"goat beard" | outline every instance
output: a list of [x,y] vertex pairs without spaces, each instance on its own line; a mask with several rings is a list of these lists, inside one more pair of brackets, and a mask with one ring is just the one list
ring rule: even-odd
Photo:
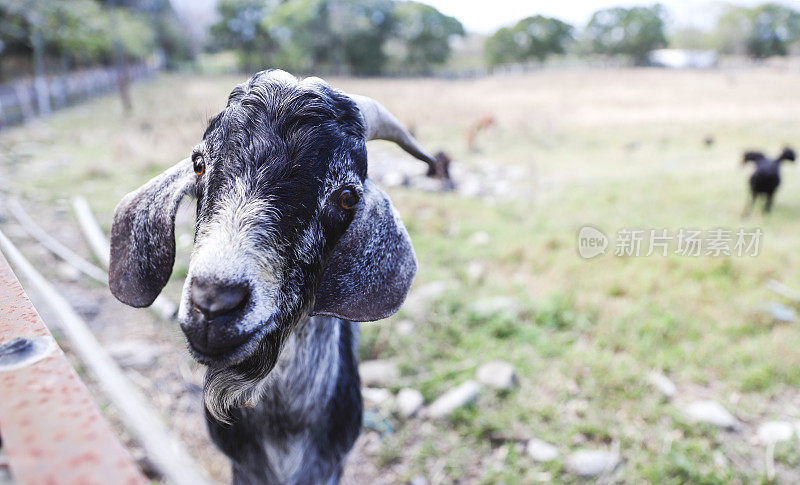
[[277,330],[264,336],[255,352],[241,363],[225,367],[208,367],[204,384],[204,404],[209,415],[222,424],[229,425],[233,423],[232,409],[244,407],[253,408],[258,404],[264,391],[264,386],[270,374],[276,365],[287,339],[301,321],[310,316],[311,310],[314,306],[314,299],[321,272],[312,285],[307,286],[301,297],[294,300],[295,307],[290,302],[280,313],[294,315],[279,325]]
[[257,350],[249,358],[238,364],[225,367],[209,367],[206,374],[204,385],[204,401],[207,411],[215,420],[228,425],[232,423],[231,409],[241,407],[254,407],[258,404],[262,391],[262,384],[276,365],[281,350],[289,332],[284,329],[280,329],[265,336],[261,341]]

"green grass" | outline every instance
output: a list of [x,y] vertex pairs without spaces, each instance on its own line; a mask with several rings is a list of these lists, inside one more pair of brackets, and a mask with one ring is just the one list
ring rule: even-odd
[[[448,388],[473,377],[478,365],[493,358],[507,360],[517,367],[521,386],[508,394],[485,390],[475,404],[430,427],[399,424],[373,459],[380,468],[402,463],[405,478],[439,469],[444,477],[487,483],[574,481],[558,463],[535,464],[512,441],[493,446],[489,436],[499,431],[544,439],[566,452],[583,447],[618,448],[625,460],[616,477],[625,482],[692,483],[752,482],[763,479],[761,448],[749,442],[753,424],[780,416],[786,402],[800,398],[800,326],[775,323],[761,311],[764,301],[781,301],[763,287],[771,277],[799,289],[800,173],[788,165],[773,215],[741,220],[747,172],[738,166],[741,150],[752,147],[774,152],[786,143],[799,143],[800,75],[781,72],[698,73],[641,70],[632,71],[545,72],[527,76],[465,81],[419,80],[334,80],[341,88],[376,96],[406,122],[415,124],[423,145],[447,149],[464,168],[521,168],[526,175],[515,181],[528,195],[511,200],[486,200],[396,188],[390,192],[412,236],[420,265],[414,290],[432,282],[447,281],[447,289],[420,308],[405,308],[386,322],[362,325],[361,357],[394,359],[403,373],[397,387],[419,388],[428,402]],[[135,114],[124,119],[115,98],[104,98],[0,135],[6,162],[17,168],[12,191],[49,204],[75,193],[86,194],[107,229],[114,205],[127,192],[187,154],[201,136],[205,119],[221,107],[237,78],[165,75],[134,88]],[[577,231],[588,223],[614,237],[618,229],[759,228],[765,233],[758,257],[614,257],[613,251],[587,262],[576,251]],[[711,396],[752,421],[739,436],[685,423],[674,405],[663,401],[644,380],[653,369],[664,371],[678,384],[682,400]],[[492,114],[498,123],[480,139],[481,153],[467,152],[462,133],[479,115]],[[797,446],[778,449],[777,466],[785,471],[798,468]],[[493,297],[512,298],[514,307],[486,311],[478,302]],[[185,248],[168,291],[176,292],[187,269]],[[417,322],[411,335],[398,335],[393,325],[404,318]],[[479,262],[485,277],[470,278],[465,268]],[[191,210],[186,210],[178,234],[191,231]],[[471,237],[481,230],[490,236],[489,244],[473,244]],[[700,143],[707,134],[716,140],[710,148]],[[716,452],[728,458],[721,467],[714,458]]]

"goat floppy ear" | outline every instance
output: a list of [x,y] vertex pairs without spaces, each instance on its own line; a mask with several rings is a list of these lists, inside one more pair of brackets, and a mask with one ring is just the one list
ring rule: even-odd
[[194,195],[195,177],[190,159],[185,159],[133,192],[125,196],[115,209],[110,238],[109,286],[114,296],[124,303],[136,307],[150,306],[166,284],[171,274],[175,256],[174,221],[179,204],[184,195]]
[[373,321],[385,318],[396,312],[405,300],[416,271],[417,263],[410,238],[397,212],[386,193],[367,178],[364,183],[363,201],[349,227],[341,237],[327,263],[317,293],[315,305],[312,314],[333,316],[352,321]]

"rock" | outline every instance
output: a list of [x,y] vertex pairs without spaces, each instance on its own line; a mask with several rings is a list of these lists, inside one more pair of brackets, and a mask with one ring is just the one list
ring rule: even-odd
[[194,243],[194,238],[193,234],[185,233],[181,233],[177,238],[178,247],[184,249],[192,247]]
[[718,449],[713,451],[712,456],[712,460],[714,464],[718,469],[723,470],[730,468],[730,463],[728,459],[722,451]]
[[692,421],[705,423],[714,426],[732,430],[738,429],[741,425],[736,418],[732,415],[721,405],[715,401],[707,400],[702,401],[696,401],[684,406],[683,411],[686,416]]
[[520,309],[514,298],[498,296],[494,297],[483,298],[475,302],[472,306],[472,310],[479,315],[483,317],[490,317],[499,313],[507,313],[518,314]]
[[65,262],[61,262],[57,264],[57,271],[59,278],[69,282],[74,282],[79,280],[82,273],[76,268],[70,264]]
[[478,177],[473,175],[461,177],[458,188],[458,192],[464,196],[473,198],[482,196],[483,190],[482,185]]
[[647,381],[667,399],[673,399],[677,393],[677,389],[674,383],[665,375],[659,372],[653,371],[647,375]]
[[364,428],[378,432],[382,436],[390,435],[394,433],[394,429],[392,423],[378,411],[368,409],[363,412],[363,421],[362,425]]
[[793,438],[795,431],[794,426],[792,423],[784,421],[772,421],[768,422],[764,422],[758,427],[757,434],[759,441],[764,444],[772,444],[780,442],[789,441]]
[[476,246],[483,246],[487,245],[491,240],[491,236],[485,231],[477,231],[470,236],[467,242],[471,245]]
[[559,453],[558,449],[554,446],[536,438],[529,440],[526,447],[527,453],[535,462],[545,462],[553,460],[558,457]]
[[382,184],[388,187],[394,187],[408,185],[409,181],[406,175],[398,171],[392,171],[384,174],[381,181]]
[[446,392],[439,397],[428,407],[427,414],[430,417],[436,419],[446,417],[455,410],[470,403],[476,399],[480,390],[479,384],[475,381],[469,380],[454,388]]
[[150,342],[142,340],[126,340],[114,344],[107,347],[107,351],[117,362],[123,368],[132,368],[143,369],[148,368],[155,364],[158,357],[165,350],[164,346],[154,345]]
[[365,400],[377,405],[381,405],[387,403],[391,400],[393,396],[391,392],[386,389],[378,388],[362,387],[362,396]]
[[397,395],[396,404],[398,412],[402,417],[407,418],[413,417],[421,409],[424,402],[424,399],[421,393],[417,390],[409,388],[405,388],[400,390]]
[[412,334],[416,326],[414,321],[410,320],[401,320],[395,324],[396,329],[398,334],[406,336]]
[[485,363],[476,370],[476,378],[479,383],[495,389],[506,390],[510,390],[517,386],[517,376],[514,366],[509,363],[498,360]]
[[454,281],[433,281],[414,288],[411,291],[403,307],[412,319],[419,321],[423,321],[427,320],[429,308],[434,301],[448,290],[454,286]]
[[413,297],[428,301],[442,295],[446,290],[452,286],[451,282],[447,281],[433,281],[416,288],[413,293]]
[[390,387],[396,384],[400,374],[397,366],[392,362],[384,360],[369,360],[362,362],[359,366],[359,371],[362,385],[366,387]]
[[438,192],[447,190],[448,184],[442,180],[429,177],[425,176],[426,177],[415,177],[409,181],[412,186],[416,189],[423,191],[430,192]]
[[792,308],[782,304],[776,303],[769,303],[765,308],[768,313],[777,321],[787,323],[791,323],[797,321],[797,315],[796,311]]
[[473,261],[466,265],[465,272],[468,281],[472,283],[480,283],[485,277],[486,273],[486,269],[481,263],[476,261]]
[[408,485],[428,485],[428,481],[427,480],[424,476],[420,475],[416,475],[409,480]]
[[620,464],[621,460],[619,454],[601,450],[580,450],[569,455],[565,462],[565,468],[571,473],[583,477],[594,477],[604,473],[612,472]]

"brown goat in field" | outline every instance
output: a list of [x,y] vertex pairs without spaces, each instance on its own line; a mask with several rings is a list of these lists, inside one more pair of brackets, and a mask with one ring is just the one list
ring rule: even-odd
[[494,117],[489,114],[478,119],[474,124],[470,126],[465,135],[468,148],[471,151],[477,151],[476,142],[477,135],[481,132],[496,124],[496,121]]

